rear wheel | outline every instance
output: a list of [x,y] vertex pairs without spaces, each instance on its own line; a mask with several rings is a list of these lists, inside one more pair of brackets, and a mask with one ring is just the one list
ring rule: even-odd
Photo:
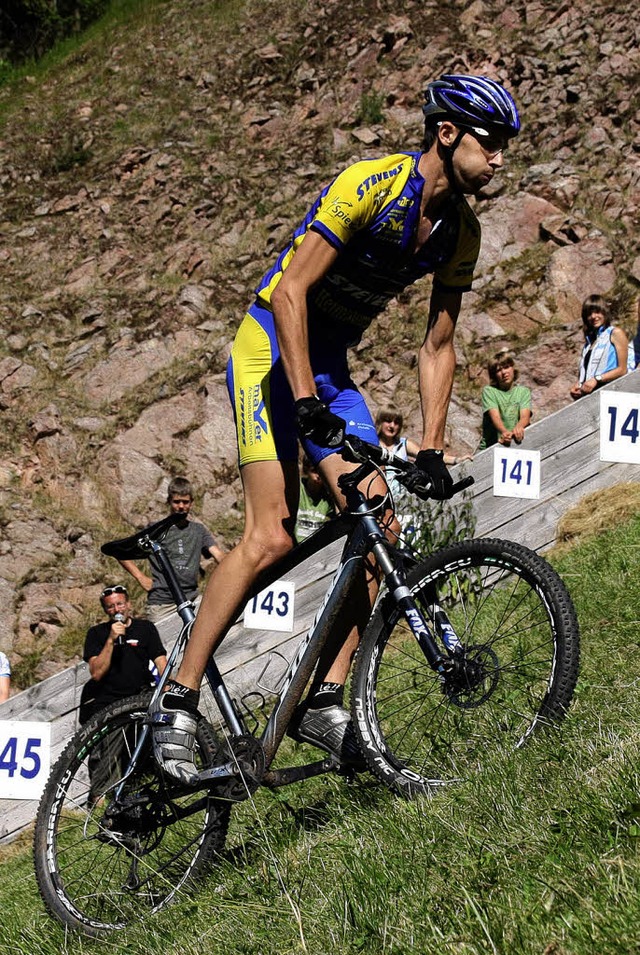
[[405,619],[389,595],[383,600],[366,631],[357,654],[352,683],[352,715],[370,770],[387,784],[406,796],[433,791],[443,784],[462,778],[481,765],[491,750],[520,747],[534,731],[564,717],[577,681],[579,657],[579,630],[574,608],[563,582],[547,562],[533,552],[513,542],[483,539],[456,544],[433,555],[408,575],[408,587],[445,653],[436,610],[443,609],[462,647],[450,652],[449,670],[444,681],[430,668]]
[[[230,811],[228,804],[217,801],[207,793],[186,790],[160,772],[151,753],[150,731],[144,726],[149,698],[145,695],[116,703],[102,711],[76,734],[56,762],[40,802],[36,823],[34,847],[37,882],[47,907],[63,924],[96,937],[141,918],[169,902],[181,889],[205,873],[208,864],[224,846]],[[214,764],[218,748],[211,726],[202,718],[197,729],[196,761],[202,768]],[[133,772],[119,787],[121,778],[144,729],[147,737]]]

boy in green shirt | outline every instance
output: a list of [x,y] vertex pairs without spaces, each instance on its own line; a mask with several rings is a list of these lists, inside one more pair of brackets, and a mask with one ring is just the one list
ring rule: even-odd
[[519,444],[523,441],[524,430],[530,423],[532,414],[530,388],[516,384],[518,373],[513,358],[503,351],[497,355],[488,368],[491,384],[484,387],[482,394],[483,422],[483,432],[479,451],[498,443],[509,447],[512,441]]

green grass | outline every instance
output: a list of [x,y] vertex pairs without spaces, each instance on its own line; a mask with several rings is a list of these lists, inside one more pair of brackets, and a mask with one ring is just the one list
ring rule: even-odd
[[31,955],[102,952],[177,955],[328,953],[439,953],[443,955],[620,955],[640,949],[640,732],[639,626],[636,589],[640,573],[640,518],[575,547],[555,561],[572,592],[581,623],[583,644],[582,671],[569,719],[556,733],[534,741],[519,753],[491,756],[480,772],[430,800],[400,801],[366,775],[352,785],[328,776],[273,794],[262,792],[235,811],[226,855],[201,890],[124,933],[98,942],[67,935],[47,916],[36,889],[28,843],[6,847],[0,871],[0,894],[6,951]]

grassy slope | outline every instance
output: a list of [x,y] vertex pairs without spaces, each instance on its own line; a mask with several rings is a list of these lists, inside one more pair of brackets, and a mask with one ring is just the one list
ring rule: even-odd
[[259,794],[257,815],[250,805],[236,812],[235,848],[199,893],[122,936],[98,944],[68,937],[46,917],[37,894],[28,847],[14,847],[0,868],[0,894],[7,951],[43,955],[59,951],[197,955],[224,953],[405,953],[537,955],[579,955],[627,953],[640,949],[639,860],[640,813],[639,764],[640,689],[634,657],[638,646],[637,580],[640,572],[640,518],[575,548],[556,562],[574,596],[582,628],[584,664],[571,717],[557,736],[536,741],[524,751],[488,765],[484,772],[430,801],[400,802],[367,778],[350,787],[335,779],[317,780],[274,796]]

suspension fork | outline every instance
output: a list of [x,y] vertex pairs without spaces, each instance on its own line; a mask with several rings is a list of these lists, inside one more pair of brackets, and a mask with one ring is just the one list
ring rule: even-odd
[[448,667],[448,658],[441,653],[435,640],[434,636],[412,596],[406,580],[406,573],[398,558],[391,556],[391,550],[377,521],[371,511],[370,504],[358,487],[366,476],[376,470],[369,461],[356,469],[343,475],[338,479],[338,483],[346,498],[348,510],[359,515],[366,534],[368,546],[383,574],[390,593],[399,609],[403,614],[430,667],[443,677]]
[[375,521],[378,539],[372,545],[371,550],[384,575],[388,589],[394,601],[406,620],[408,625],[431,668],[439,674],[443,674],[447,668],[448,658],[441,653],[433,634],[415,601],[407,584],[406,573],[399,560],[392,557],[390,549],[384,540],[380,539],[380,531]]

